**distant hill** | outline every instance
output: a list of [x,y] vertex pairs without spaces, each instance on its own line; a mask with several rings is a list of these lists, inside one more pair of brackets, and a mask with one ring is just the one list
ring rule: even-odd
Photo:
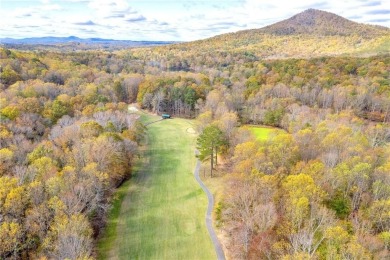
[[309,34],[323,36],[339,35],[344,36],[359,35],[368,38],[390,33],[390,29],[385,27],[357,23],[344,18],[335,14],[329,12],[313,9],[309,9],[290,18],[265,27],[256,31],[260,32],[279,35]]
[[177,56],[185,57],[195,53],[207,56],[215,55],[220,52],[222,56],[227,56],[223,53],[229,53],[241,56],[243,60],[297,58],[305,58],[327,56],[349,55],[358,56],[369,56],[390,53],[390,29],[386,27],[356,23],[335,14],[323,11],[313,9],[309,9],[290,18],[259,29],[244,30],[233,33],[222,34],[208,39],[156,48],[161,49],[160,56],[169,55],[167,51],[174,51]]
[[116,49],[132,47],[158,46],[170,44],[178,42],[166,41],[140,41],[122,40],[118,40],[98,38],[89,38],[85,39],[74,36],[67,37],[38,37],[18,39],[8,38],[0,38],[0,43],[7,47],[19,49],[26,49],[33,48],[39,46],[43,48],[47,47],[67,49],[101,49],[99,48],[108,49]]

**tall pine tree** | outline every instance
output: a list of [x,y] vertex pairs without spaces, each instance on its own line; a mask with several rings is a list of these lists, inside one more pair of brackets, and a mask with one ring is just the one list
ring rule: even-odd
[[[217,157],[218,149],[222,146],[227,144],[226,138],[221,130],[216,126],[211,125],[211,126],[206,127],[200,135],[197,140],[197,148],[199,152],[197,156],[202,162],[210,160],[211,172],[211,178],[213,173],[214,161],[216,166],[217,162]],[[215,155],[215,160],[213,159]]]

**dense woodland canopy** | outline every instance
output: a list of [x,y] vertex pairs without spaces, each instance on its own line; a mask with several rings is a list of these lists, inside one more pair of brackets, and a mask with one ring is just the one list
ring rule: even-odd
[[[53,259],[74,259],[87,258],[92,255],[93,239],[103,225],[114,188],[131,175],[132,158],[137,154],[138,144],[142,137],[144,128],[137,120],[138,116],[129,114],[122,92],[118,88],[126,87],[130,91],[139,80],[138,76],[129,75],[119,83],[115,81],[113,75],[106,72],[97,65],[84,66],[75,61],[75,57],[82,62],[83,56],[62,55],[51,53],[18,52],[1,49],[2,74],[1,96],[0,161],[0,258],[36,258],[43,256]],[[98,54],[96,61],[101,62]]]
[[[390,257],[390,126],[390,57],[388,51],[389,35],[385,33],[370,38],[350,35],[328,35],[320,42],[315,36],[293,35],[255,34],[254,38],[222,36],[205,41],[161,47],[123,50],[112,52],[96,50],[73,52],[0,50],[1,73],[0,96],[0,258],[88,258],[93,256],[93,241],[103,226],[114,188],[131,175],[131,167],[145,129],[134,114],[128,114],[127,104],[137,102],[143,108],[158,113],[169,113],[198,120],[201,135],[210,127],[223,136],[218,152],[224,156],[224,166],[217,170],[223,172],[224,194],[216,209],[217,225],[226,238],[227,254],[235,259],[303,259],[307,258],[330,259],[384,259]],[[255,140],[244,124],[263,124],[284,129],[275,133],[266,141]]]

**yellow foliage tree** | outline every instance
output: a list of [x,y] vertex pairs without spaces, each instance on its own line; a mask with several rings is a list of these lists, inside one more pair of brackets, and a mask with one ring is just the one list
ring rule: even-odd
[[12,256],[13,254],[16,258],[16,253],[21,249],[22,243],[21,238],[23,237],[23,233],[22,228],[18,223],[14,222],[10,222],[4,221],[0,226],[0,258],[7,258]]

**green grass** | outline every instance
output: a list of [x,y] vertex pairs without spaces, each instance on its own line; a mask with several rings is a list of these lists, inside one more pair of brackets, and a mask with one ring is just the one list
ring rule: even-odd
[[104,231],[104,236],[98,241],[99,255],[99,259],[107,259],[108,255],[107,254],[114,244],[117,233],[117,228],[118,219],[120,215],[121,205],[124,198],[131,184],[131,180],[127,180],[115,191],[114,198],[111,209],[109,215],[109,220],[106,227]]
[[[196,136],[187,132],[191,126],[188,120],[180,119],[170,119],[161,121],[148,126],[147,139],[147,148],[135,168],[134,176],[125,189],[126,193],[120,206],[114,204],[113,211],[120,209],[118,215],[110,214],[110,218],[105,236],[98,242],[99,258],[104,259],[110,258],[115,259],[215,259],[216,255],[207,231],[204,218],[207,205],[207,198],[195,180],[193,174],[195,163],[194,153]],[[150,122],[158,119],[158,117],[146,116],[143,120]]]
[[272,132],[276,130],[274,129],[269,127],[251,126],[249,128],[253,134],[254,134],[257,139],[263,141],[268,139],[269,135]]

